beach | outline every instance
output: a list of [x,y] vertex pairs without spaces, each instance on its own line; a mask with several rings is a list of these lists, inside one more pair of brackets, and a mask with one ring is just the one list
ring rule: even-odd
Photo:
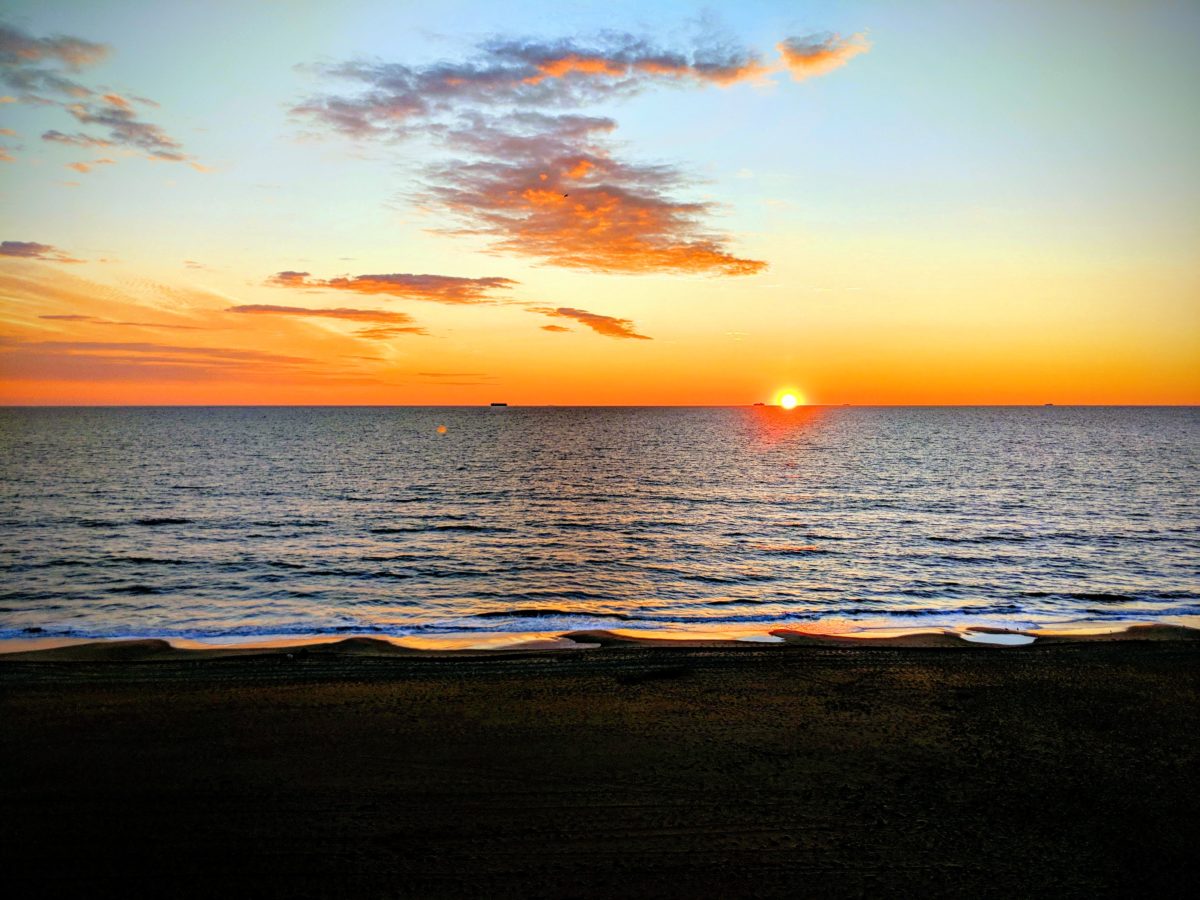
[[1,656],[0,791],[7,880],[46,895],[102,891],[289,896],[1021,896],[1184,896],[1196,889],[1195,849],[1200,832],[1200,643],[1186,630],[1160,627],[1084,640],[1046,639],[1025,647],[992,647],[945,641],[797,638],[782,644],[711,642],[665,644],[592,634],[599,650],[424,654],[371,640],[240,651],[182,651],[154,641],[112,642]]

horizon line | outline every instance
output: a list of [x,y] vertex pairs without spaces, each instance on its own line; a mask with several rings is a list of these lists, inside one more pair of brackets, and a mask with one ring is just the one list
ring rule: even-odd
[[[504,403],[501,407],[487,403],[429,404],[305,403],[144,403],[0,403],[0,409],[232,409],[247,408],[293,409],[312,408],[343,409],[351,408],[374,409],[603,409],[784,409],[778,404],[755,401],[750,403],[732,404],[539,404]],[[986,403],[815,403],[798,405],[793,409],[884,408],[1021,408],[1170,408],[1183,409],[1200,407],[1200,401],[1187,403]]]

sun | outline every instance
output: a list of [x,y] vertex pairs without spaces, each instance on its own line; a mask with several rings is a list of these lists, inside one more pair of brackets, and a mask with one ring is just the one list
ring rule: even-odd
[[805,405],[806,401],[804,396],[800,391],[793,388],[781,388],[775,393],[774,404],[786,410],[791,410],[799,406]]

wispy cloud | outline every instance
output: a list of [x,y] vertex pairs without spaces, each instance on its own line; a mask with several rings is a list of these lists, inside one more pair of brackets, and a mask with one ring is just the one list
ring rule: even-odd
[[141,119],[134,105],[157,106],[153,101],[95,89],[80,82],[76,77],[81,71],[105,60],[112,50],[108,46],[69,36],[35,37],[9,25],[0,24],[0,83],[13,90],[16,96],[6,95],[5,99],[15,102],[61,107],[81,125],[98,127],[106,132],[103,137],[83,133],[67,134],[57,130],[45,131],[42,136],[44,141],[91,147],[121,146],[141,151],[153,159],[190,163],[200,168],[183,150],[182,145],[159,126]]
[[52,142],[75,146],[93,148],[102,148],[114,146],[111,141],[79,133],[73,134],[66,134],[56,130],[48,130],[42,134],[42,140]]
[[[619,318],[568,307],[533,307],[530,311],[553,317],[567,318],[580,322],[598,333],[607,337],[644,340],[652,340],[649,336],[643,335],[634,331],[634,324],[631,320]],[[544,330],[565,331],[569,329],[553,326],[543,326]]]
[[194,347],[144,342],[25,341],[9,337],[0,337],[0,358],[7,378],[15,380],[82,381],[126,381],[236,379],[266,379],[283,371],[290,373],[311,365],[314,361],[304,358],[253,350],[213,347]]
[[121,98],[105,94],[98,102],[79,102],[67,104],[65,108],[81,124],[98,126],[106,130],[107,140],[110,144],[140,149],[153,158],[166,161],[186,161],[190,158],[183,153],[181,144],[169,136],[159,126],[140,120],[130,105]]
[[202,326],[154,322],[113,320],[90,315],[76,314],[46,314],[37,316],[42,320],[58,321],[105,326],[127,326],[174,330],[185,330],[190,331],[209,330]]
[[[382,333],[362,334],[359,329],[410,329],[415,327],[406,313],[383,310],[336,314],[352,328],[311,328],[305,322],[320,321],[280,312],[267,329],[251,315],[229,314],[230,298],[210,291],[166,285],[144,280],[114,285],[80,278],[58,266],[0,265],[0,291],[6,310],[0,371],[15,378],[43,378],[47,381],[119,381],[136,382],[221,380],[315,385],[374,379],[356,363],[352,366],[338,361],[345,352],[364,346],[363,338],[382,340]],[[401,330],[392,335],[413,333]]]
[[263,304],[231,306],[227,311],[244,314],[320,318],[328,318],[361,323],[375,323],[359,331],[357,335],[374,339],[388,338],[405,334],[426,335],[427,331],[416,324],[412,316],[402,312],[348,308],[325,308],[321,309]]
[[0,243],[0,256],[65,263],[80,263],[84,261],[73,257],[55,246],[36,242],[7,240]]
[[615,121],[577,113],[604,100],[636,94],[655,86],[727,86],[740,82],[766,83],[771,73],[804,66],[810,75],[836,67],[866,46],[855,38],[789,38],[780,44],[780,61],[768,64],[754,51],[711,38],[687,49],[664,47],[634,34],[606,33],[591,39],[547,41],[497,39],[480,43],[471,59],[421,66],[383,62],[349,62],[320,69],[326,76],[349,84],[351,89],[314,97],[294,108],[295,115],[351,137],[394,140],[416,135],[438,138],[453,158],[426,171],[427,187],[421,198],[459,221],[457,231],[490,236],[498,249],[539,258],[554,265],[610,272],[688,272],[744,276],[761,271],[766,263],[734,254],[728,237],[708,227],[713,205],[680,197],[690,183],[675,167],[633,164],[618,159],[609,143]]
[[424,300],[452,304],[465,304],[493,302],[492,292],[509,288],[518,283],[510,279],[498,277],[470,278],[438,275],[397,273],[391,274],[349,276],[326,279],[311,278],[309,272],[284,271],[270,277],[267,282],[273,286],[304,290],[336,290],[362,294]]
[[91,171],[94,167],[102,165],[111,165],[116,161],[108,158],[101,158],[87,162],[76,162],[68,164],[66,167],[71,169],[80,173],[86,173]]

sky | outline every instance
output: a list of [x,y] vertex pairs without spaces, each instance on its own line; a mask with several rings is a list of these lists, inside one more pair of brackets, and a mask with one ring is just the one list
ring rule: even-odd
[[1194,404],[1200,402],[1200,70],[1200,5],[1186,2],[740,2],[407,2],[5,0],[0,18],[0,404],[381,404],[714,405],[774,402],[786,390],[812,404]]

